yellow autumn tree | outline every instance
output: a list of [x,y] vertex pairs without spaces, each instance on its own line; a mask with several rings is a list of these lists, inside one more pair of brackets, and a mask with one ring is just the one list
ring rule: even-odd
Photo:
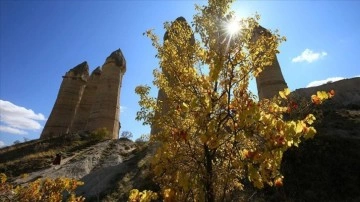
[[[237,21],[233,12],[229,10],[232,0],[210,0],[206,6],[195,6],[198,13],[194,16],[192,29],[182,17],[171,23],[165,23],[166,34],[162,43],[152,31],[145,32],[158,52],[159,68],[154,70],[154,85],[160,89],[158,100],[149,95],[150,86],[138,86],[135,90],[140,96],[141,109],[137,114],[137,119],[152,126],[153,130],[151,141],[157,142],[158,147],[152,162],[155,179],[159,184],[165,201],[223,201],[232,197],[235,190],[242,190],[247,179],[260,189],[266,184],[272,186],[281,186],[283,177],[279,171],[283,153],[289,148],[300,143],[302,138],[311,138],[317,132],[311,125],[315,119],[311,113],[294,120],[284,120],[284,114],[289,112],[289,90],[285,89],[276,98],[258,101],[248,88],[250,79],[255,77],[273,62],[278,46],[285,38],[280,36],[277,31],[260,29],[258,15]],[[236,32],[229,30],[229,24],[238,27]],[[326,93],[316,97],[320,100],[327,99]]]
[[76,196],[75,191],[77,187],[83,185],[83,182],[74,179],[66,178],[62,177],[54,179],[47,178],[43,179],[38,179],[26,185],[20,185],[14,186],[10,183],[7,182],[7,178],[4,173],[0,173],[0,201],[10,201],[33,202],[55,202],[62,201],[77,202],[81,202],[85,201],[85,198],[81,196]]

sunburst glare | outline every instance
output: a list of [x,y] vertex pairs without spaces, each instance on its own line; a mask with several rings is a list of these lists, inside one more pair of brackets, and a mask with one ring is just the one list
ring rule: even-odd
[[240,22],[235,18],[233,19],[226,23],[228,24],[226,26],[227,32],[230,36],[232,36],[236,34],[240,31],[241,25],[240,27]]
[[226,49],[228,49],[230,45],[233,38],[237,35],[241,34],[241,30],[242,28],[241,21],[237,18],[235,17],[224,23],[224,34],[227,36],[224,39],[224,43],[225,41],[227,42]]

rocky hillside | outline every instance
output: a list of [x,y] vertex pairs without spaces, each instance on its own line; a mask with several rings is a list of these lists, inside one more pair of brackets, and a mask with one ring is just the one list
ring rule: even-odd
[[326,84],[319,86],[307,88],[303,88],[295,90],[294,93],[302,97],[309,98],[312,94],[316,94],[316,92],[320,90],[324,91],[328,91],[333,90],[336,92],[336,96],[334,96],[330,102],[326,105],[332,105],[332,108],[346,108],[359,107],[360,105],[360,77],[355,77],[357,78],[346,79],[335,82],[330,82]]
[[[50,178],[65,177],[79,179],[85,183],[77,190],[77,194],[86,197],[88,201],[97,201],[101,198],[104,201],[126,201],[127,195],[131,189],[135,186],[143,189],[150,186],[153,189],[157,189],[151,180],[150,174],[147,168],[151,151],[146,143],[135,143],[129,139],[108,140],[97,142],[80,140],[73,142],[67,139],[67,145],[63,144],[60,138],[55,139],[37,140],[1,149],[0,154],[1,163],[0,172],[4,172],[10,177],[10,181],[14,184],[25,184],[33,181],[39,178]],[[60,153],[62,157],[60,165],[52,165],[54,155]],[[56,144],[51,144],[46,141],[57,142]],[[19,173],[26,173],[25,177]]]
[[[285,176],[283,188],[266,188],[260,191],[250,187],[241,198],[247,201],[360,201],[360,87],[360,78],[353,78],[323,85],[316,87],[296,90],[295,94],[307,97],[319,90],[327,90],[333,89],[337,92],[335,97],[317,109],[318,120],[316,126],[318,133],[315,138],[304,142],[297,148],[292,149],[285,153],[282,167],[282,171]],[[158,187],[151,181],[152,177],[149,171],[149,159],[154,151],[153,147],[143,143],[139,144],[125,139],[100,141],[89,141],[87,136],[74,136],[57,139],[38,140],[20,144],[12,147],[2,148],[0,152],[0,172],[4,172],[11,177],[12,182],[18,184],[26,183],[41,177],[55,177],[64,176],[79,179],[86,183],[78,189],[77,193],[85,196],[88,201],[126,201],[128,191],[133,188],[157,191]],[[51,165],[54,154],[61,152],[63,158],[60,165]],[[29,173],[26,178],[19,177],[21,173]]]
[[293,148],[285,154],[282,167],[285,176],[284,183],[284,187],[276,192],[276,196],[282,200],[287,201],[360,201],[360,114],[360,78],[352,78],[330,83],[320,86],[309,88],[299,89],[293,92],[303,97],[308,97],[320,90],[328,91],[334,89],[336,94],[331,100],[323,104],[316,112],[318,119],[316,123],[316,128],[318,132],[314,139],[308,140],[302,143],[299,148]]

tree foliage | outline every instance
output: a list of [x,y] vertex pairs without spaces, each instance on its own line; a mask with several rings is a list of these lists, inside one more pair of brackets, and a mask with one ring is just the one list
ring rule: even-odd
[[[78,202],[85,201],[85,197],[77,196],[75,194],[75,189],[84,183],[73,179],[68,178],[64,178],[48,179],[50,178],[42,179],[38,179],[26,185],[13,186],[13,185],[7,182],[7,178],[5,174],[0,173],[0,201],[17,201],[30,202],[34,201],[43,202],[56,202],[65,200],[71,202]],[[67,193],[67,195],[63,194]]]
[[150,201],[158,199],[158,198],[157,194],[151,191],[145,190],[141,192],[139,190],[135,189],[131,190],[130,192],[128,201],[131,202],[150,202]]
[[[182,20],[164,24],[167,34],[162,44],[152,31],[146,32],[157,52],[160,68],[154,70],[154,85],[159,88],[163,98],[158,100],[149,95],[150,86],[138,86],[135,90],[140,96],[141,109],[137,114],[137,119],[158,129],[150,139],[160,143],[152,162],[156,179],[163,191],[162,196],[165,200],[185,201],[189,200],[204,201],[222,201],[231,198],[234,190],[242,190],[246,181],[252,182],[255,187],[260,188],[266,186],[281,186],[283,177],[279,171],[283,153],[292,146],[298,146],[302,138],[312,138],[317,131],[311,126],[316,118],[310,113],[295,119],[285,119],[283,114],[290,113],[294,105],[288,98],[290,91],[286,89],[273,99],[258,100],[248,89],[250,79],[259,75],[264,69],[272,64],[279,44],[286,39],[276,31],[257,32],[259,15],[236,21],[241,28],[237,34],[228,34],[225,27],[235,19],[234,13],[228,10],[233,0],[218,1],[210,0],[206,6],[196,6],[197,13],[194,17],[192,24],[193,30]],[[331,95],[323,92],[312,98],[314,103],[319,104]]]
[[124,131],[122,132],[120,137],[123,138],[131,139],[133,136],[133,134],[129,131]]
[[150,139],[150,135],[148,134],[142,134],[142,135],[134,141],[137,143],[144,143],[149,141]]
[[17,140],[13,142],[13,145],[16,145],[21,143],[21,141],[19,140]]

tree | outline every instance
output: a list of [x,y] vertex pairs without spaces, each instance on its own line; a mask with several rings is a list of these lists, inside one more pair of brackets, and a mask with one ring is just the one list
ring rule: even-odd
[[21,143],[21,141],[19,140],[17,140],[13,142],[13,145],[16,145]]
[[4,173],[0,173],[0,201],[24,201],[55,202],[59,201],[80,202],[85,201],[85,198],[81,196],[76,196],[75,191],[78,186],[83,185],[83,182],[68,178],[64,178],[48,179],[50,178],[42,179],[38,179],[26,185],[19,185],[15,187],[11,184],[7,182],[7,178]]
[[[162,189],[162,196],[165,200],[186,201],[192,199],[199,201],[223,201],[233,197],[234,190],[242,190],[246,181],[251,181],[255,187],[261,188],[265,186],[281,186],[283,177],[279,170],[283,154],[290,146],[297,146],[303,138],[311,138],[317,132],[311,125],[316,118],[310,113],[295,119],[285,119],[284,114],[291,112],[291,103],[289,97],[290,90],[286,89],[273,99],[258,100],[248,89],[250,79],[257,76],[265,68],[271,65],[277,51],[277,46],[286,39],[280,36],[277,31],[257,32],[259,16],[250,17],[234,23],[242,28],[237,32],[226,32],[228,25],[235,22],[234,12],[228,11],[232,0],[219,1],[209,0],[208,6],[196,6],[198,13],[193,17],[193,31],[184,20],[177,20],[172,23],[165,23],[166,35],[162,45],[152,30],[146,32],[157,52],[160,68],[154,71],[154,83],[161,91],[163,100],[149,96],[150,86],[138,86],[135,90],[140,97],[139,103],[141,107],[136,119],[157,128],[156,133],[151,135],[151,140],[160,143],[152,162],[155,179]],[[316,96],[320,101],[330,97],[329,93],[324,92]],[[194,33],[198,36],[194,42]]]
[[148,134],[144,134],[142,135],[134,141],[137,143],[144,143],[149,141],[150,139],[150,135]]
[[122,132],[120,137],[123,138],[130,139],[134,136],[133,135],[130,131],[124,131]]

